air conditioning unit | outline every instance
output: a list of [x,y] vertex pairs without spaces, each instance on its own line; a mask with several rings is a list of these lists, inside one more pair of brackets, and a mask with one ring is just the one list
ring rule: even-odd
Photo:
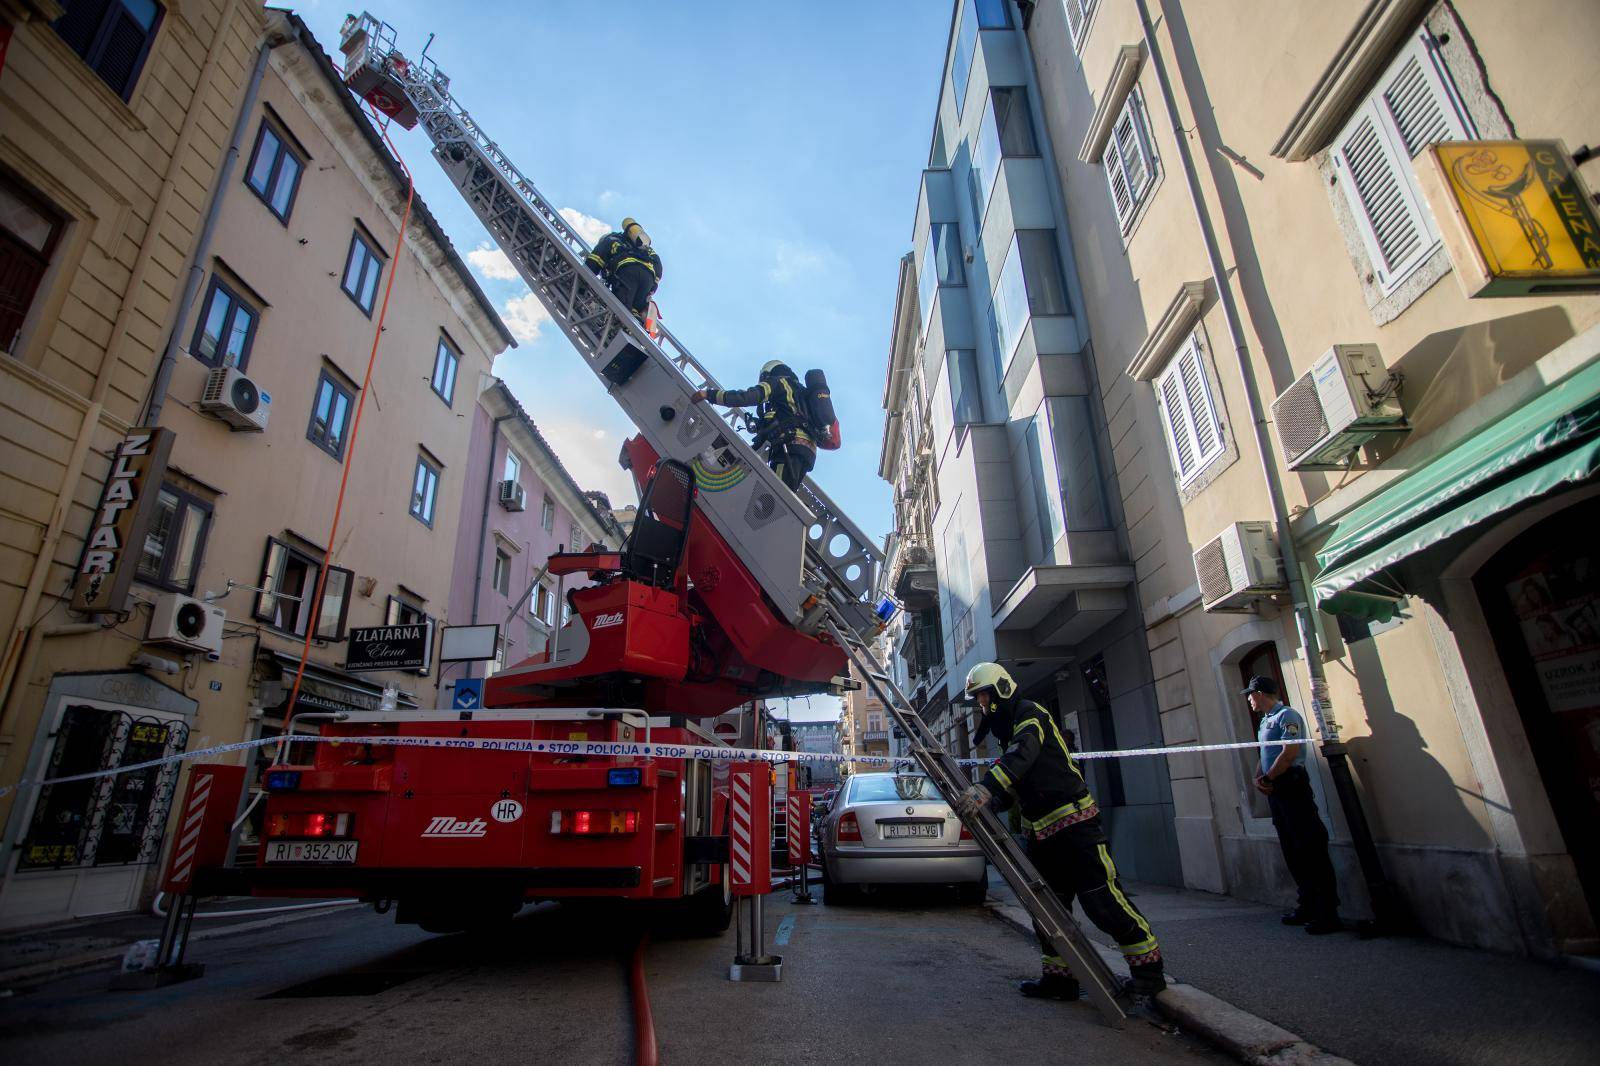
[[526,496],[524,487],[517,481],[507,480],[499,482],[499,501],[506,510],[518,512],[525,510],[526,504]]
[[249,378],[232,366],[223,366],[211,369],[200,402],[200,409],[227,422],[236,429],[260,431],[266,429],[272,397]]
[[1273,419],[1279,441],[1291,470],[1341,469],[1345,459],[1379,432],[1406,430],[1405,416],[1375,344],[1334,345],[1273,402]]
[[1254,600],[1285,590],[1282,566],[1274,541],[1272,524],[1268,522],[1239,522],[1231,525],[1193,554],[1203,608],[1207,611],[1248,611]]
[[220,659],[226,613],[222,608],[191,597],[175,593],[162,593],[157,597],[147,633],[146,642],[179,646],[187,650],[204,652],[213,660]]

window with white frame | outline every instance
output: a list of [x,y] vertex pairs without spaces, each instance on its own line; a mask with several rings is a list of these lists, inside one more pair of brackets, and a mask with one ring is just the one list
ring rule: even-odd
[[1440,236],[1418,186],[1412,161],[1429,144],[1472,136],[1474,131],[1448,77],[1432,36],[1423,30],[1411,38],[1333,142],[1332,159],[1336,180],[1355,218],[1378,288],[1388,296],[1439,247]]
[[1062,0],[1073,48],[1081,53],[1083,41],[1087,33],[1091,19],[1098,5],[1098,0]]
[[508,448],[505,455],[502,480],[514,483],[520,481],[520,459],[514,451]]
[[1104,151],[1104,165],[1116,215],[1124,233],[1130,227],[1137,212],[1153,186],[1157,172],[1157,162],[1140,91],[1136,86],[1130,92],[1113,127]]
[[1180,486],[1187,485],[1214,459],[1224,451],[1224,437],[1210,383],[1205,372],[1203,349],[1198,331],[1189,337],[1154,381],[1168,447]]
[[541,526],[546,533],[553,533],[555,521],[555,503],[549,495],[545,495],[542,500],[541,513]]

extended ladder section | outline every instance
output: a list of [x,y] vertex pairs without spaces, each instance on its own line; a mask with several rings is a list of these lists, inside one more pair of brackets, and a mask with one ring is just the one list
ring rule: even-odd
[[[407,125],[419,122],[434,144],[434,157],[559,327],[660,457],[681,460],[694,471],[699,488],[697,505],[793,626],[812,635],[819,631],[825,606],[839,613],[850,632],[868,633],[877,625],[869,599],[875,587],[880,551],[810,478],[798,493],[791,492],[736,430],[709,406],[691,402],[694,390],[720,388],[714,377],[672,333],[662,328],[658,343],[583,262],[590,246],[450,95],[448,78],[425,56],[413,64],[396,49],[393,29],[368,14],[348,19],[340,35],[348,85],[380,110]],[[749,424],[741,411],[734,420]]]
[[[1085,935],[993,811],[984,809],[975,816],[962,818],[983,850],[1016,894],[1022,906],[1046,934],[1056,954],[1066,961],[1091,1001],[1110,1024],[1120,1026],[1126,1016],[1118,982]],[[829,616],[823,627],[844,649],[862,680],[888,709],[908,740],[912,757],[946,797],[953,801],[971,782],[956,760],[938,741],[869,648],[836,616]]]

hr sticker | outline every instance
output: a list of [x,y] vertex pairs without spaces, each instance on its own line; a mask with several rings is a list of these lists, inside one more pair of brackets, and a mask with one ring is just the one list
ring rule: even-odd
[[509,799],[502,799],[495,802],[491,809],[491,815],[497,822],[504,823],[514,822],[520,819],[523,813],[523,806],[520,802]]

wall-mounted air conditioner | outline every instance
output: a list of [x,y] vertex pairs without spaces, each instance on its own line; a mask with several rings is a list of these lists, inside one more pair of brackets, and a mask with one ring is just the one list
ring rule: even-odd
[[155,602],[145,642],[177,646],[191,651],[204,652],[213,660],[220,659],[226,615],[222,608],[188,596],[170,592],[159,594]]
[[525,510],[526,504],[526,496],[524,487],[518,481],[507,480],[499,482],[498,491],[499,502],[506,510],[519,512]]
[[199,405],[202,410],[227,422],[236,429],[260,431],[266,429],[272,397],[232,365],[211,369]]
[[1290,470],[1342,469],[1346,459],[1379,432],[1405,431],[1405,418],[1393,382],[1374,344],[1334,345],[1272,403],[1274,426]]
[[1253,601],[1285,590],[1281,561],[1277,552],[1271,522],[1240,522],[1232,524],[1194,553],[1193,558],[1201,593],[1202,606],[1207,611],[1241,611],[1250,609]]

